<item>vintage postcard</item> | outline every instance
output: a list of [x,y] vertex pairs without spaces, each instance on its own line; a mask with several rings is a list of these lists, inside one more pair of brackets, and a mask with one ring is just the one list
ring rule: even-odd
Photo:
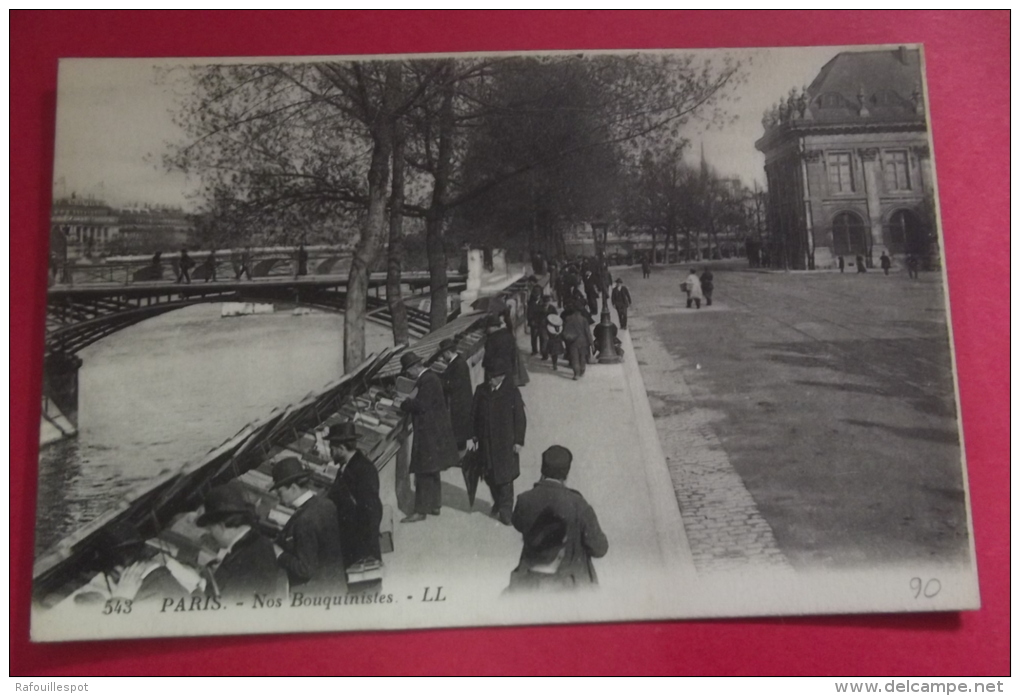
[[922,47],[908,45],[732,50],[364,57],[62,60],[59,73],[31,633],[36,642],[160,636],[618,621],[788,614],[960,610],[980,606],[959,415]]

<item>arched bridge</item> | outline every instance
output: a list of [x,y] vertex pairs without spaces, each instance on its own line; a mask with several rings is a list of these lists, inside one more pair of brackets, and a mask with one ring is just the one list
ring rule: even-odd
[[[180,284],[157,281],[125,283],[92,283],[73,286],[58,285],[51,287],[48,293],[46,337],[46,355],[72,355],[104,337],[149,318],[195,304],[215,302],[283,302],[338,311],[344,311],[348,276],[265,277],[251,281],[231,280]],[[369,277],[368,320],[391,326],[392,319],[385,297],[385,273],[374,273]],[[413,307],[408,307],[409,330],[413,337],[421,337],[430,330],[428,313]],[[428,273],[407,273],[402,276],[402,283],[414,292],[429,286]],[[464,274],[449,274],[450,291],[462,291],[466,281]]]

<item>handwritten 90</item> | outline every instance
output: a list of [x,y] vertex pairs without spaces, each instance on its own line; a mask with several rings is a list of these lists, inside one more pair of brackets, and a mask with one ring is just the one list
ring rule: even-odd
[[941,583],[937,578],[933,578],[925,580],[919,577],[913,577],[910,581],[910,587],[915,599],[925,598],[930,599],[938,595],[941,590]]

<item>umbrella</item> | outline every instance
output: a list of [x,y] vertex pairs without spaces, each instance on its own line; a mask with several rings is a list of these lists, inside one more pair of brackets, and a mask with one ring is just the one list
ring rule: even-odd
[[484,467],[478,450],[471,450],[466,453],[461,463],[462,471],[469,502],[469,506],[473,507],[476,496],[479,481],[482,476]]

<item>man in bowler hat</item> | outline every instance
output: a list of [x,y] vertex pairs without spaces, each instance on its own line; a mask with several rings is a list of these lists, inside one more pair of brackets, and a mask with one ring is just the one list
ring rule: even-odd
[[519,453],[524,444],[527,425],[524,404],[519,390],[509,377],[509,367],[502,359],[492,363],[488,380],[479,386],[474,395],[472,411],[473,435],[472,447],[477,447],[483,465],[484,477],[493,498],[492,516],[509,526],[514,499],[513,481],[520,476]]
[[204,512],[195,520],[198,526],[207,528],[221,550],[222,560],[210,564],[211,581],[207,587],[207,593],[228,599],[252,599],[253,595],[270,596],[286,595],[286,576],[277,564],[273,543],[257,530],[254,506],[246,499],[243,485],[235,480],[210,490],[204,501]]
[[439,515],[442,506],[440,472],[457,464],[459,457],[441,380],[435,372],[425,367],[420,357],[409,350],[401,354],[401,366],[405,374],[417,381],[414,392],[400,404],[402,410],[412,415],[413,434],[410,467],[410,473],[415,475],[415,501],[413,513],[402,519],[401,523],[412,523],[424,521],[427,515]]
[[381,560],[379,531],[383,513],[378,472],[373,464],[357,447],[358,434],[354,423],[345,422],[331,427],[326,438],[333,462],[339,466],[339,471],[327,495],[337,508],[342,549],[346,568],[366,560]]
[[597,577],[592,559],[604,557],[608,550],[608,542],[599,525],[595,512],[580,493],[564,486],[572,464],[572,455],[568,448],[553,444],[542,455],[541,478],[532,489],[519,496],[512,517],[513,526],[522,533],[524,543],[518,567],[512,572],[509,590],[571,589],[597,585]]
[[518,358],[516,338],[509,328],[502,325],[498,316],[490,315],[486,322],[486,335],[482,365],[486,375],[490,375],[492,365],[496,362],[504,362],[508,367],[512,383],[517,384],[517,372]]
[[472,436],[471,412],[473,391],[470,370],[466,361],[456,349],[456,340],[446,337],[440,344],[440,351],[448,366],[442,375],[443,387],[450,413],[451,424],[459,453],[466,449],[467,442]]
[[277,559],[279,566],[285,570],[292,588],[301,586],[307,590],[326,590],[344,586],[343,562],[337,509],[332,501],[309,490],[307,486],[311,476],[300,460],[292,456],[276,461],[272,468],[273,484],[270,490],[275,491],[283,504],[296,510],[277,537],[276,544],[280,552]]

